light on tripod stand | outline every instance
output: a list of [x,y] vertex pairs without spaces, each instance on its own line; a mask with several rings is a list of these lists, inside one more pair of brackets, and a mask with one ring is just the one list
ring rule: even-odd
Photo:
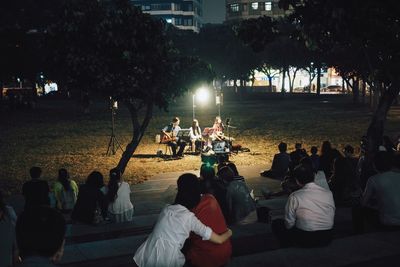
[[115,155],[118,148],[123,152],[123,150],[115,134],[115,119],[116,111],[118,108],[118,104],[117,100],[116,100],[111,97],[110,96],[109,108],[110,106],[111,114],[111,121],[112,125],[111,130],[111,134],[107,150],[106,155]]

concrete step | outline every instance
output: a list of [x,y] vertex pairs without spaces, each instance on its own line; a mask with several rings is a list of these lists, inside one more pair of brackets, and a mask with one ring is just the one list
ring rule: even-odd
[[[125,259],[132,257],[137,249],[143,242],[147,238],[147,234],[142,234],[140,235],[128,236],[123,238],[119,238],[74,244],[70,244],[65,247],[64,256],[61,265],[64,266],[91,266],[101,262],[100,266],[104,266],[105,262],[108,261],[112,263],[118,262],[120,258]],[[278,243],[273,241],[270,226],[262,223],[249,224],[251,225],[235,226],[231,228],[234,233],[232,238],[233,248],[233,255],[242,255],[242,253],[253,253],[258,252],[258,249],[263,248],[275,249],[278,248]],[[256,248],[256,250],[251,250],[251,248]],[[270,243],[266,244],[266,240]],[[263,245],[269,245],[266,247]]]
[[70,244],[112,239],[129,236],[147,234],[151,232],[154,225],[158,217],[158,214],[151,214],[153,215],[134,216],[132,222],[116,223],[110,223],[93,226],[91,225],[77,224],[73,224],[67,225],[66,240],[67,244]]
[[[91,232],[85,233],[83,228],[79,229],[84,233],[80,237],[77,233],[74,237],[75,243],[70,243],[66,246],[62,264],[64,266],[92,266],[101,263],[101,266],[118,266],[116,264],[122,264],[131,258],[136,250],[151,231],[151,227],[144,226],[138,229],[134,228],[123,229],[128,226],[123,225],[114,230],[110,233],[99,233]],[[233,251],[233,256],[240,256],[279,249],[279,245],[272,232],[269,224],[261,223],[252,224],[232,227],[233,235],[232,239]],[[334,237],[338,238],[352,234],[352,224],[350,218],[346,218],[339,215],[335,223]],[[89,241],[90,239],[97,240],[110,237],[113,239],[79,243],[77,242],[84,240]],[[143,217],[143,221],[151,219]],[[113,226],[107,226],[103,230],[110,230],[106,228]],[[105,265],[108,261],[112,265]]]
[[238,257],[234,257],[228,265],[230,267],[240,267],[244,266],[261,267],[267,266],[282,267],[345,267],[355,267],[398,266],[400,254],[400,232],[386,232],[384,233],[375,233],[348,237],[336,239],[327,247],[315,248],[293,248],[281,249],[243,256]]

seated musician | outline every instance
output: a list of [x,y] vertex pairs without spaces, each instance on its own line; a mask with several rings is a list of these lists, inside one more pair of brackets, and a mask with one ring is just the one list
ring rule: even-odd
[[225,128],[220,116],[217,116],[215,119],[213,127],[214,131],[213,138],[215,140],[220,140],[220,141],[224,139],[223,133],[224,129]]
[[[174,117],[171,123],[162,129],[162,132],[163,136],[161,142],[166,144],[170,146],[172,150],[173,154],[173,157],[181,157],[183,156],[183,152],[186,145],[186,144],[187,143],[182,140],[180,140],[177,136],[178,133],[181,129],[179,125],[180,121],[178,117]],[[179,148],[178,152],[176,151],[178,146],[179,146]]]
[[192,145],[192,152],[200,151],[202,148],[202,142],[203,144],[202,136],[202,132],[197,119],[194,119],[190,128],[190,138]]

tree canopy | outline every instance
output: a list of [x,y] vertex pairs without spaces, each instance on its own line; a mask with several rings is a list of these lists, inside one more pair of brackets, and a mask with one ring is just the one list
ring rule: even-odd
[[[0,50],[9,66],[1,65],[1,72],[4,76],[17,75],[19,70],[30,75],[41,72],[55,80],[63,87],[67,87],[71,91],[90,91],[106,97],[110,97],[123,103],[129,110],[132,122],[132,140],[127,146],[117,167],[123,172],[128,162],[141,140],[152,116],[154,107],[167,109],[171,100],[181,95],[189,89],[200,84],[209,83],[213,80],[214,74],[210,66],[196,57],[183,55],[174,47],[166,34],[166,23],[143,13],[128,0],[61,0],[49,1],[45,0],[37,2],[32,0],[26,1],[15,0],[12,9],[1,5],[0,14],[6,15],[0,19],[5,23],[0,26],[0,36],[5,37]],[[24,70],[24,66],[29,66],[28,72]]]

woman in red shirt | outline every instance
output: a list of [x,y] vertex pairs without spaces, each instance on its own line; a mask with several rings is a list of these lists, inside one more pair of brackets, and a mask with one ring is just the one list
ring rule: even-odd
[[[221,267],[228,263],[231,257],[232,249],[231,240],[229,239],[221,245],[214,244],[209,241],[203,241],[201,237],[192,233],[191,232],[189,249],[186,255],[187,260],[194,266],[199,267]],[[216,233],[220,234],[225,232],[227,228],[225,220],[218,202],[212,194],[204,194],[201,198],[200,202],[192,211],[199,220],[204,224],[208,226]]]

